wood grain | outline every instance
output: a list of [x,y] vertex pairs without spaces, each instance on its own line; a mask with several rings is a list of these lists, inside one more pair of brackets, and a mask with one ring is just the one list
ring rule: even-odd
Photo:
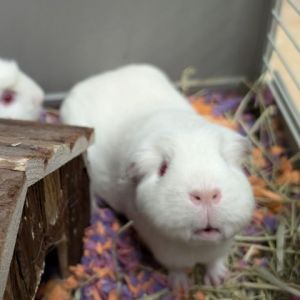
[[81,156],[79,156],[35,184],[28,188],[21,222],[19,228],[17,240],[10,268],[8,280],[4,296],[5,300],[21,299],[28,300],[33,298],[40,281],[44,266],[45,257],[48,252],[57,249],[61,275],[67,276],[69,272],[68,266],[78,263],[81,257],[82,249],[82,245],[81,241],[84,229],[88,225],[89,219],[89,213],[90,205],[88,199],[89,195],[88,188],[88,178],[83,160]]
[[78,127],[74,126],[69,126],[53,124],[43,124],[25,121],[4,119],[0,119],[0,132],[3,133],[5,132],[5,135],[11,137],[15,137],[19,139],[23,138],[30,139],[38,141],[48,141],[52,143],[59,142],[69,146],[72,150],[72,148],[78,139],[78,137],[84,137],[88,140],[92,140],[93,130],[89,128]]
[[[72,195],[71,190],[77,191],[76,197],[88,197],[85,188],[78,190],[81,185],[80,179],[86,184],[87,177],[82,159],[79,155],[84,152],[93,140],[93,129],[59,125],[40,124],[31,122],[7,120],[0,119],[0,300],[7,284],[6,295],[13,293],[15,299],[25,299],[23,295],[15,295],[14,290],[27,291],[28,295],[34,295],[35,289],[43,268],[45,254],[49,246],[56,242],[57,238],[64,234],[69,237],[71,228],[61,225],[65,219],[68,224],[76,225],[73,219],[79,218],[86,226],[86,214],[89,213],[87,208],[80,207],[79,211],[84,211],[82,218],[75,213],[69,205],[69,199]],[[19,273],[20,277],[7,280],[10,267],[10,273]],[[82,224],[78,231],[78,235],[82,230]],[[65,257],[69,257],[69,253],[65,253]],[[12,262],[13,252],[15,257]],[[73,234],[70,240],[74,240]],[[78,252],[75,257],[78,259]]]

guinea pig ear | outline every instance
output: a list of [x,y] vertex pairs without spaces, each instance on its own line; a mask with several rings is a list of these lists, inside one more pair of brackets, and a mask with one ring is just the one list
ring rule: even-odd
[[125,168],[125,177],[128,181],[128,179],[134,183],[137,184],[148,174],[152,172],[156,167],[159,160],[159,155],[152,149],[147,149],[149,150],[143,149],[145,150],[138,151],[132,154],[130,158],[128,163]]
[[141,168],[139,163],[135,161],[133,161],[127,166],[126,171],[125,177],[131,181],[135,184],[138,184],[144,176],[145,174],[144,170]]
[[15,61],[11,60],[7,60],[2,58],[0,58],[0,89],[13,88],[15,85],[18,79],[19,73],[19,69],[18,65]]
[[250,155],[251,151],[251,144],[249,140],[245,137],[237,133],[232,130],[227,130],[226,128],[226,131],[223,136],[221,140],[221,145],[220,145],[223,156],[228,163],[235,165],[240,166],[246,158]]
[[129,158],[128,163],[125,168],[125,177],[130,180],[134,183],[138,184],[145,176],[154,174],[160,177],[164,176],[167,171],[168,165],[170,158],[170,143],[168,139],[162,138],[152,143],[146,143],[136,151],[133,151]]

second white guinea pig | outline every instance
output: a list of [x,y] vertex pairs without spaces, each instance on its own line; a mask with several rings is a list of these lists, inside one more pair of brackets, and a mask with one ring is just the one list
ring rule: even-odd
[[7,60],[0,58],[0,118],[4,118],[28,120],[34,121],[39,119],[41,108],[44,98],[44,93],[40,86],[28,76],[21,71],[15,61]]
[[90,78],[76,85],[65,100],[61,109],[61,118],[65,123],[95,127],[95,143],[88,151],[88,165],[92,191],[102,197],[116,210],[134,221],[134,225],[139,234],[159,262],[169,269],[173,282],[180,282],[185,268],[193,267],[197,262],[206,265],[205,282],[219,285],[227,272],[223,262],[229,250],[234,236],[251,218],[254,206],[254,201],[251,187],[241,168],[241,161],[247,152],[248,142],[244,137],[230,130],[211,123],[198,116],[186,100],[174,87],[165,74],[153,66],[143,65],[131,65]]

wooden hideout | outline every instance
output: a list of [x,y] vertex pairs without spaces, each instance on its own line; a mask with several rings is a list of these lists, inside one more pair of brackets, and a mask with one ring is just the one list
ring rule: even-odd
[[56,247],[60,271],[63,276],[68,275],[68,266],[79,262],[82,249],[82,239],[84,228],[88,225],[90,212],[89,193],[89,182],[83,159],[83,156],[93,139],[93,130],[88,128],[75,127],[59,125],[41,124],[23,121],[7,120],[0,120],[0,299],[10,300],[33,299],[38,288],[45,264],[46,255],[52,249]]

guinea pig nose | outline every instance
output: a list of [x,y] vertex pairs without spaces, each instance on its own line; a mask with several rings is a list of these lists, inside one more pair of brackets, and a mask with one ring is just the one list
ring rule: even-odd
[[196,190],[192,191],[189,195],[191,200],[194,204],[198,205],[201,203],[219,203],[221,199],[221,193],[220,189],[216,188],[212,189],[202,190]]

